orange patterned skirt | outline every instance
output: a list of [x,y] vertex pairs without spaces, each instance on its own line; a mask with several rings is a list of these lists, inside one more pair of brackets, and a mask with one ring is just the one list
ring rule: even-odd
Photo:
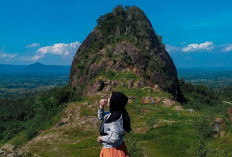
[[120,146],[113,148],[102,148],[100,153],[100,157],[129,157],[129,156],[125,143],[123,142]]

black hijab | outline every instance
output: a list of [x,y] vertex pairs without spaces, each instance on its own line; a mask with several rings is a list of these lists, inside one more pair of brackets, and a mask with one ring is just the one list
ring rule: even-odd
[[112,91],[112,94],[110,100],[110,110],[111,114],[109,118],[107,119],[105,123],[109,123],[118,120],[121,116],[122,114],[123,120],[123,127],[126,132],[130,132],[131,128],[130,124],[130,120],[129,115],[125,108],[126,105],[128,101],[128,97],[124,94],[120,92]]

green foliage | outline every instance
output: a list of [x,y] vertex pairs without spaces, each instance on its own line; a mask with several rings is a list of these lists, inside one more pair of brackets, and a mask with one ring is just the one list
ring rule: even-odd
[[81,63],[76,64],[77,68],[80,69],[84,69],[85,67],[85,65],[84,64],[80,62]]
[[137,78],[136,74],[132,73],[128,73],[127,75],[124,76],[128,79],[126,80],[135,80]]
[[194,157],[204,157],[206,156],[208,151],[209,151],[209,148],[207,148],[206,143],[207,142],[203,139],[199,137],[198,142],[191,145],[189,151],[193,156]]
[[110,70],[109,69],[106,73],[106,76],[110,78],[110,77],[114,77],[116,75],[114,71]]
[[133,136],[128,135],[127,137],[126,135],[125,142],[126,146],[128,150],[129,156],[136,157],[141,157],[143,156],[142,152],[141,147],[138,143],[138,141],[135,137],[134,139]]
[[109,59],[110,58],[112,57],[113,51],[111,49],[107,48],[106,49],[106,55]]
[[94,114],[90,107],[86,106],[82,106],[81,109],[80,113],[80,117],[85,117],[90,116]]
[[148,68],[151,72],[156,71],[158,72],[159,70],[160,72],[159,67],[159,66],[156,61],[151,60],[148,65]]
[[5,142],[14,137],[18,133],[23,130],[25,130],[25,136],[27,140],[28,140],[36,136],[39,130],[44,129],[50,125],[46,124],[59,112],[65,107],[65,103],[69,102],[74,101],[80,100],[81,97],[76,94],[75,89],[69,86],[65,86],[63,87],[59,87],[46,91],[42,93],[37,96],[33,96],[24,98],[16,99],[7,99],[1,102],[0,109],[0,130],[1,128],[0,137],[0,141]]
[[85,59],[89,58],[88,57],[88,55],[93,54],[97,52],[104,47],[104,43],[98,41],[98,38],[96,34],[95,33],[92,37],[92,41],[94,42],[90,42],[92,43],[88,45],[88,53],[85,54]]
[[147,119],[147,124],[149,128],[152,128],[154,125],[158,123],[158,121],[154,116],[150,116],[148,120]]
[[29,140],[36,136],[37,136],[38,132],[38,128],[37,127],[39,126],[34,125],[34,122],[32,125],[28,125],[27,129],[26,130],[26,139]]
[[193,127],[195,131],[196,129],[196,133],[199,138],[207,138],[212,137],[212,133],[213,129],[212,124],[213,118],[211,117],[208,116],[210,115],[205,115],[204,117],[203,115],[199,117],[195,117],[194,121],[193,122]]
[[160,40],[154,35],[154,31],[151,26],[150,22],[142,10],[134,6],[130,7],[129,6],[123,7],[122,5],[118,5],[120,6],[115,7],[112,12],[101,16],[97,19],[97,25],[96,29],[101,32],[103,46],[109,43],[118,42],[126,38],[128,39],[137,45],[138,45],[144,48],[148,46],[152,46],[150,47],[156,46],[153,44],[159,44]]
[[232,98],[232,86],[228,86],[223,89],[222,90],[222,94],[227,97]]
[[213,117],[207,114],[206,115],[202,115],[198,117],[194,117],[193,122],[193,128],[195,132],[196,137],[198,138],[197,143],[193,143],[195,144],[193,146],[192,144],[189,150],[191,154],[193,154],[194,157],[198,157],[200,156],[205,157],[203,156],[208,156],[209,153],[214,150],[216,151],[216,150],[210,147],[209,147],[208,143],[208,139],[212,138],[213,128],[212,124],[213,118]]
[[147,71],[146,70],[146,74],[145,72],[143,76],[145,78],[143,79],[149,80],[150,78],[150,77]]
[[214,91],[206,86],[202,85],[194,85],[190,82],[186,82],[182,79],[178,81],[182,92],[184,96],[187,100],[187,105],[192,108],[200,111],[201,110],[210,106],[214,106],[220,103],[221,103],[220,98]]

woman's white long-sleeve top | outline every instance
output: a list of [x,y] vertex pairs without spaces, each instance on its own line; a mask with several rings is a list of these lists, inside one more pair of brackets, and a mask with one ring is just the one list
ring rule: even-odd
[[[123,143],[123,139],[126,133],[126,132],[123,128],[123,119],[121,114],[121,117],[117,120],[113,122],[109,123],[105,123],[104,126],[104,132],[108,134],[109,135],[102,136],[102,142],[103,148],[109,148],[116,147],[122,144]],[[106,120],[110,115],[110,112],[104,112],[104,108],[98,108],[98,119],[102,120]]]

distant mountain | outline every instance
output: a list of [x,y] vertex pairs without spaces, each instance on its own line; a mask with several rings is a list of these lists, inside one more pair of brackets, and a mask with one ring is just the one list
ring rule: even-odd
[[29,67],[42,67],[47,66],[39,62],[35,62],[37,63],[34,63],[26,66]]
[[0,74],[17,74],[18,75],[22,74],[39,75],[53,75],[55,74],[68,75],[70,71],[70,66],[68,65],[45,65],[39,62],[34,63],[29,65],[16,65],[4,64],[0,64]]

